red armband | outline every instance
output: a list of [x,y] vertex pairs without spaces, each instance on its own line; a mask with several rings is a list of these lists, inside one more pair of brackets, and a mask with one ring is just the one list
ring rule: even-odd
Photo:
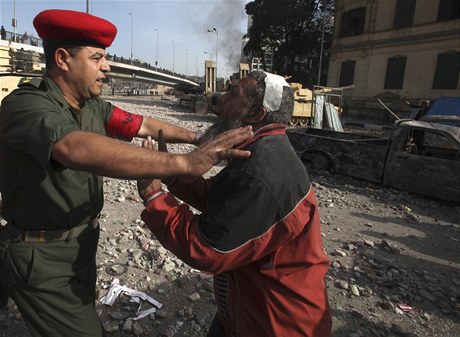
[[108,123],[105,128],[108,136],[119,139],[130,141],[137,135],[140,128],[142,124],[143,118],[141,115],[133,114],[123,110],[115,106],[113,113]]

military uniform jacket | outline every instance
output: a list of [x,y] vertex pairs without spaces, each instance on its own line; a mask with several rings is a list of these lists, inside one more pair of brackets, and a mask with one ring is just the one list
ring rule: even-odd
[[113,105],[98,98],[88,100],[82,110],[80,121],[64,98],[62,93],[53,80],[46,76],[22,85],[3,100],[0,109],[0,189],[3,200],[2,216],[10,223],[17,227],[33,230],[69,228],[81,224],[86,223],[95,218],[102,208],[103,204],[102,178],[90,173],[68,169],[51,159],[52,145],[70,133],[78,130],[94,132],[102,135],[106,134],[105,127],[113,111]]
[[307,172],[289,142],[284,129],[272,125],[264,130],[259,130],[244,147],[252,152],[250,157],[231,161],[218,175],[209,180],[199,179],[187,185],[169,187],[171,191],[179,198],[203,212],[199,215],[194,214],[188,205],[179,203],[171,193],[162,194],[149,203],[141,216],[152,232],[163,245],[190,266],[214,274],[215,295],[219,313],[228,336],[250,337],[295,337],[304,336],[326,337],[331,335],[331,317],[324,278],[329,266],[329,260],[323,252],[318,207]]

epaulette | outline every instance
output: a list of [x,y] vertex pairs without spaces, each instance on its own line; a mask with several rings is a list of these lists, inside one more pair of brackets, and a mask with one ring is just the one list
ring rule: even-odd
[[40,77],[22,77],[17,86],[23,88],[23,87],[32,86],[38,89],[42,81],[42,78]]

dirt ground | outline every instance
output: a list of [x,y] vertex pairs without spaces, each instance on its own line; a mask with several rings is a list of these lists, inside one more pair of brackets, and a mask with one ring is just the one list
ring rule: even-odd
[[[388,337],[392,336],[447,337],[460,337],[460,207],[326,172],[310,171],[321,213],[324,248],[331,261],[331,267],[327,277],[329,296],[333,314],[333,337]],[[101,235],[98,253],[98,279],[97,288],[101,297],[107,293],[113,280],[117,278],[120,284],[148,295],[163,305],[142,319],[134,320],[140,305],[142,310],[156,307],[146,301],[136,304],[130,302],[131,296],[120,295],[112,306],[96,303],[108,336],[204,336],[215,312],[211,277],[187,266],[160,246],[140,220],[142,205],[137,195],[135,182],[105,179],[106,204],[101,216]],[[151,116],[195,130],[203,130],[215,120],[215,115],[198,115],[178,106],[177,102],[150,97],[110,97],[106,98],[124,109]],[[12,300],[0,312],[0,337],[30,337],[29,332]],[[170,145],[171,152],[184,152],[194,149],[188,145]],[[222,166],[211,169],[210,175],[218,172]]]

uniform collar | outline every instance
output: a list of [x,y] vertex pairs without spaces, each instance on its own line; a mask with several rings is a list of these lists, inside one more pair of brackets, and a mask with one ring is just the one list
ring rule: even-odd
[[246,147],[257,139],[262,137],[274,135],[284,134],[287,132],[285,131],[286,125],[284,124],[271,124],[264,126],[256,131],[254,133],[252,137],[244,142],[236,146],[235,149],[242,149]]
[[63,94],[61,90],[52,78],[47,75],[46,74],[43,78],[43,82],[44,82],[46,86],[46,90],[49,95],[63,107],[65,108],[69,108],[70,107]]
[[[46,89],[47,93],[55,99],[63,108],[68,109],[68,108],[73,109],[69,104],[65,98],[62,92],[62,91],[56,83],[50,76],[46,75],[43,77],[43,81],[46,85]],[[80,109],[84,109],[86,102],[85,103]]]

